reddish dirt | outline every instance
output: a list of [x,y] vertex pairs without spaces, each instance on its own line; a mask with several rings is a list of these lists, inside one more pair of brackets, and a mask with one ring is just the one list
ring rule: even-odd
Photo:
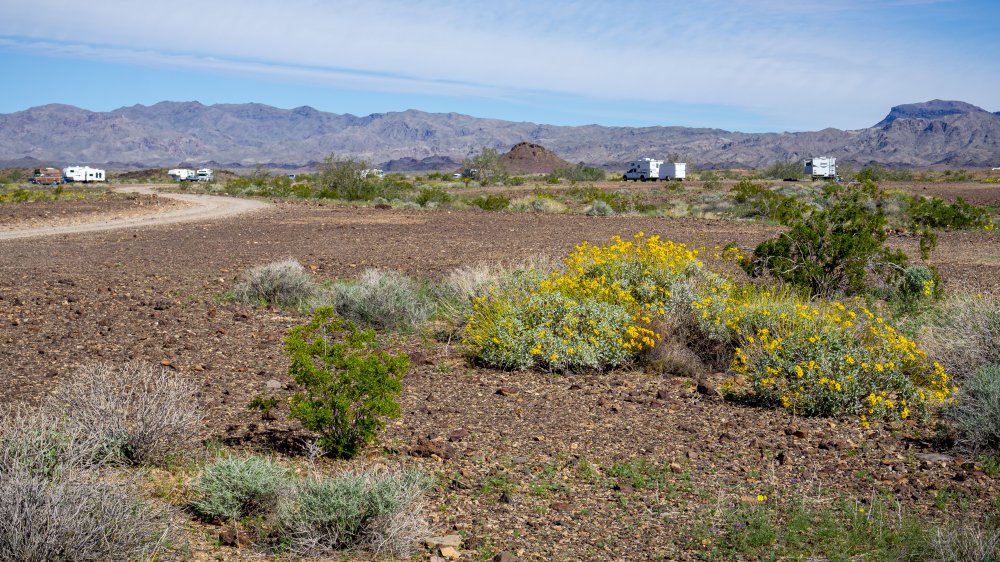
[[39,201],[0,205],[0,231],[40,227],[61,224],[71,224],[159,213],[184,206],[183,203],[154,195],[124,194],[111,191],[78,199],[67,198],[54,201]]
[[[862,430],[853,422],[790,418],[786,413],[738,406],[699,393],[690,379],[639,371],[555,377],[539,373],[507,373],[473,367],[464,356],[454,333],[432,337],[391,337],[393,348],[411,352],[413,366],[404,381],[403,414],[359,464],[379,462],[420,467],[444,482],[430,497],[432,524],[436,533],[463,532],[467,551],[511,550],[528,559],[691,559],[708,548],[693,532],[706,509],[762,493],[774,498],[815,494],[818,489],[863,501],[878,491],[894,495],[909,510],[934,514],[939,490],[961,495],[977,514],[997,493],[997,481],[959,460],[922,461],[921,456],[933,451],[911,424]],[[563,254],[583,240],[597,241],[641,231],[701,247],[735,241],[745,249],[776,232],[774,228],[712,221],[467,212],[382,210],[356,207],[282,203],[252,215],[202,223],[0,242],[0,374],[5,382],[0,402],[33,402],[90,362],[136,359],[161,363],[200,383],[211,434],[229,444],[268,447],[294,452],[301,432],[281,418],[266,421],[246,407],[271,378],[290,386],[281,342],[288,329],[305,319],[291,312],[219,302],[219,298],[246,268],[293,256],[323,279],[352,276],[370,266],[435,277],[457,266],[484,260],[516,260],[532,253]],[[949,284],[995,290],[1000,268],[1000,235],[944,232],[935,258]],[[664,469],[660,488],[630,489],[609,473],[614,464],[638,459]],[[199,555],[238,558],[234,550],[203,544]],[[898,242],[915,253],[915,240],[899,238]],[[407,456],[416,447],[432,457]],[[583,461],[597,468],[589,476]]]

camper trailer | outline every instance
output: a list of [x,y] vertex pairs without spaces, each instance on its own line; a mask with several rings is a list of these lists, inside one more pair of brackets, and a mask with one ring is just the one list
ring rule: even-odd
[[639,160],[628,162],[626,171],[623,175],[623,181],[644,181],[651,180],[656,181],[660,176],[660,167],[664,162],[661,160],[656,160],[649,158],[644,158]]
[[805,174],[810,176],[812,179],[823,178],[834,179],[837,177],[836,168],[836,159],[833,157],[815,157],[805,161]]
[[195,174],[193,181],[206,182],[210,182],[214,180],[214,173],[212,169],[206,169],[198,169]]
[[668,163],[660,164],[659,169],[658,178],[665,181],[676,180],[683,180],[686,176],[686,163]]
[[191,169],[172,169],[167,172],[175,181],[193,181],[196,176],[196,172]]
[[64,180],[70,182],[80,182],[84,183],[95,182],[104,182],[106,179],[105,174],[105,170],[101,169],[91,168],[88,166],[71,166],[62,169]]

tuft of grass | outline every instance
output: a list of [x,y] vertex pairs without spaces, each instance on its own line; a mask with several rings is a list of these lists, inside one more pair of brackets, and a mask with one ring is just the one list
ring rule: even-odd
[[246,304],[257,304],[261,303],[297,307],[306,302],[317,294],[317,287],[303,266],[297,260],[289,259],[255,267],[246,273],[232,293],[236,301]]
[[948,296],[931,316],[920,338],[922,345],[929,354],[938,359],[953,376],[960,380],[970,376],[982,367],[1000,363],[1000,298],[994,295],[953,294]]
[[8,475],[0,479],[0,560],[36,561],[61,560],[142,560],[153,559],[172,530],[169,511],[160,505],[141,500],[142,492],[137,481],[133,478],[119,476],[113,479],[104,479],[95,474],[72,472],[55,479],[27,473]]
[[12,407],[4,410],[0,416],[0,479],[16,473],[36,477],[54,478],[68,470],[86,468],[94,463],[95,452],[100,444],[99,436],[83,432],[78,425],[69,424],[63,417],[52,416],[50,412],[32,411],[18,407]]
[[1000,453],[1000,364],[994,364],[980,369],[965,381],[960,390],[955,403],[948,406],[944,414],[955,426],[959,434],[958,445],[975,452],[987,450]]
[[278,516],[296,554],[309,556],[330,555],[342,550],[360,548],[381,555],[408,558],[418,540],[427,534],[428,528],[422,513],[422,495],[430,488],[431,480],[421,473],[413,471],[398,473],[383,471],[347,472],[335,477],[312,476],[301,481],[295,486],[288,501],[283,503]]
[[191,383],[157,366],[135,362],[122,365],[100,364],[85,368],[77,377],[54,392],[44,406],[55,419],[64,419],[72,436],[85,436],[92,444],[94,460],[101,463],[124,464],[158,464],[189,448],[197,441],[202,419],[196,398],[197,388]]
[[586,211],[587,216],[611,216],[615,214],[614,209],[606,202],[602,200],[594,200]]
[[237,520],[243,517],[262,516],[276,511],[280,497],[289,485],[289,471],[280,464],[264,458],[253,456],[243,458],[229,456],[219,458],[205,466],[202,472],[192,484],[192,490],[200,496],[191,503],[194,510],[206,518]]
[[344,318],[358,324],[378,329],[397,330],[412,329],[424,322],[430,316],[431,308],[420,284],[412,278],[398,272],[367,269],[356,282],[343,282],[335,284],[331,289],[334,305],[338,314]]

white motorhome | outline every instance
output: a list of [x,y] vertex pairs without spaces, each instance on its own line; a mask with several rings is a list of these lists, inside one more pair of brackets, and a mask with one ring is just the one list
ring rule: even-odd
[[675,180],[683,180],[686,176],[686,163],[668,163],[660,164],[659,168],[658,179],[666,181]]
[[377,178],[384,178],[384,171],[381,169],[373,168],[361,170],[359,175],[362,179],[370,177]]
[[194,180],[196,175],[195,171],[191,169],[172,169],[168,171],[168,175],[172,177],[176,181],[183,181]]
[[101,169],[91,168],[88,166],[71,166],[62,169],[64,180],[70,182],[101,182],[106,181],[105,170]]
[[836,166],[836,159],[833,157],[815,157],[805,161],[805,174],[810,176],[812,179],[823,178],[828,178],[833,179],[837,177]]
[[213,181],[214,177],[214,173],[212,169],[206,169],[198,169],[195,174],[194,181],[204,182],[208,182]]
[[647,158],[642,158],[644,159],[628,162],[626,171],[623,175],[623,181],[645,181],[649,180],[656,181],[660,176],[660,167],[664,161]]

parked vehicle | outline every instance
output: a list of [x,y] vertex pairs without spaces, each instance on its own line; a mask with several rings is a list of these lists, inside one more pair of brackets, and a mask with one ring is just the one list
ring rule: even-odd
[[32,183],[40,185],[58,185],[64,182],[63,174],[59,169],[51,167],[34,168],[33,175],[29,180]]
[[810,176],[812,179],[825,178],[834,179],[837,177],[836,166],[836,159],[833,157],[815,157],[811,159],[805,160],[804,164],[805,170],[805,174]]
[[198,169],[193,180],[193,181],[206,182],[210,182],[214,180],[214,173],[212,169],[206,169]]
[[196,174],[195,170],[189,169],[172,169],[167,172],[175,181],[194,181],[196,178]]
[[98,182],[102,182],[106,181],[105,170],[101,169],[91,168],[88,166],[72,166],[63,168],[62,173],[66,182],[79,182],[83,183]]
[[640,181],[644,182],[648,180],[656,181],[660,176],[660,167],[664,161],[647,158],[642,158],[644,159],[628,162],[626,171],[623,175],[623,181]]
[[668,163],[660,164],[659,168],[658,179],[666,181],[675,180],[683,180],[686,176],[686,163]]

